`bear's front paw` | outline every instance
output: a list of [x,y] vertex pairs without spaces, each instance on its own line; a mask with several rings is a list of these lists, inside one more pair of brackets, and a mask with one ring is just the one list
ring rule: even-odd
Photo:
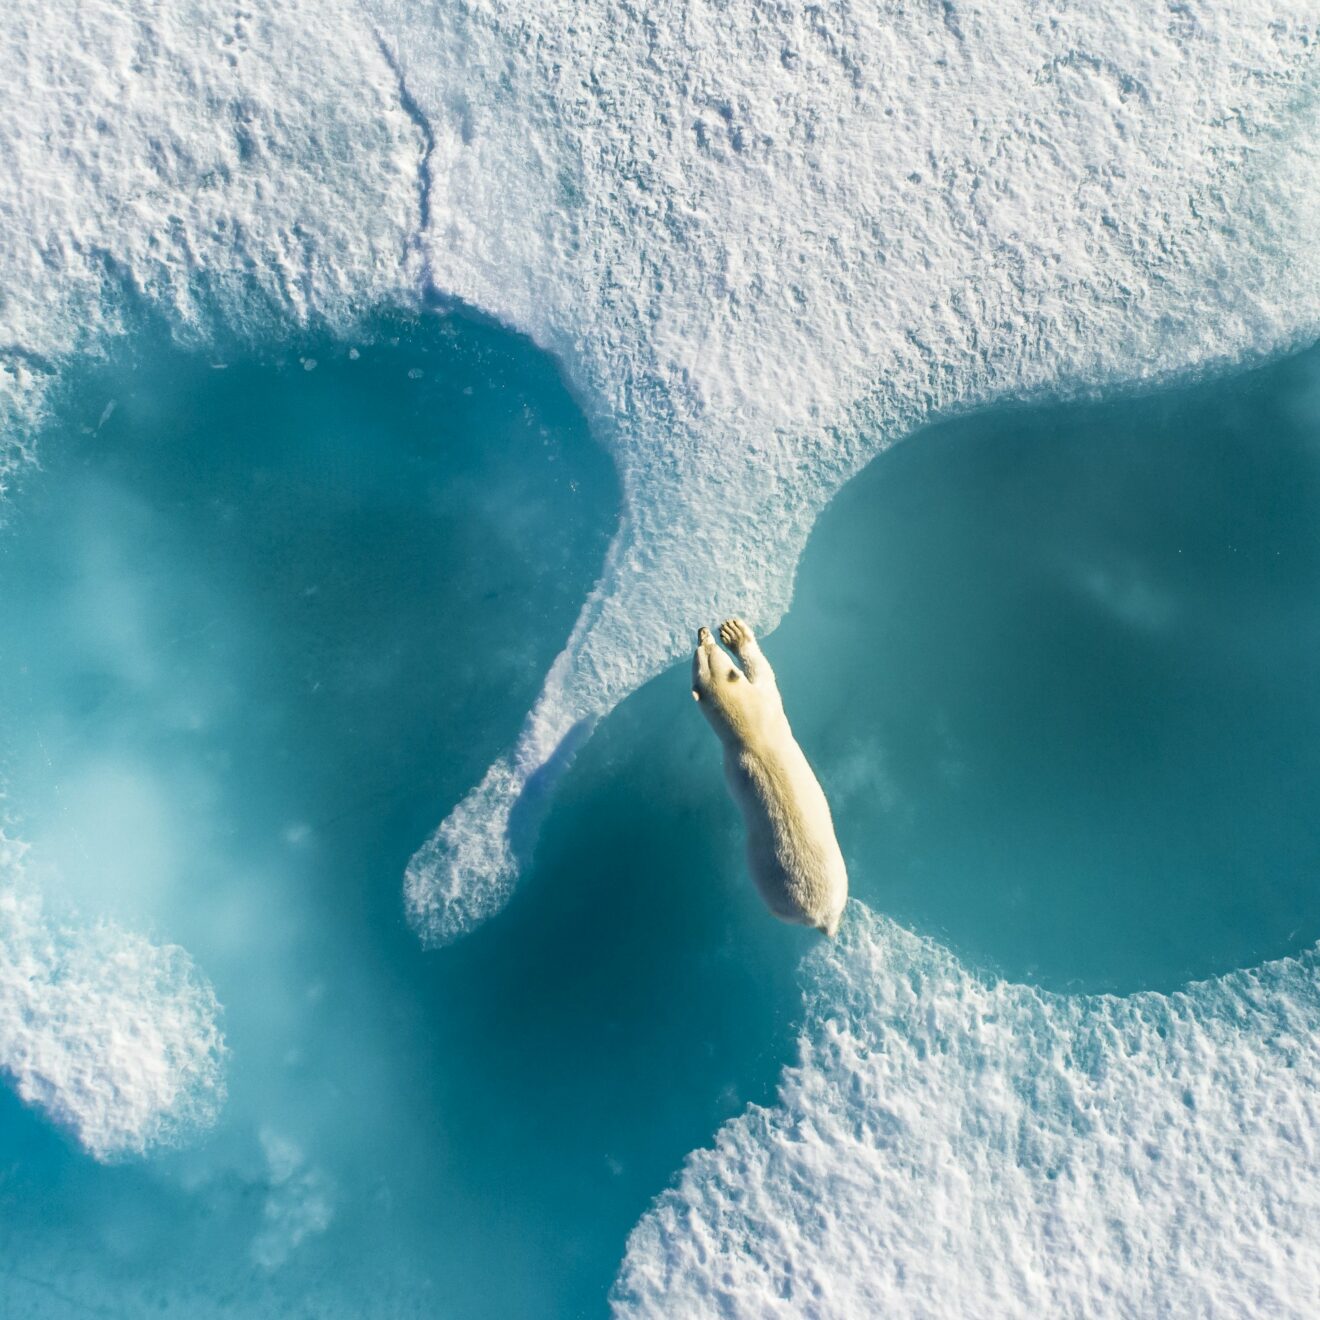
[[745,647],[754,643],[755,639],[751,629],[741,619],[732,618],[723,622],[720,626],[720,637],[722,642],[735,652],[739,652]]

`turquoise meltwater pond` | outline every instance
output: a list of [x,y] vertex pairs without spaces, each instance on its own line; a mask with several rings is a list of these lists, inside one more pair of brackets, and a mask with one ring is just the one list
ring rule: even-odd
[[[214,1127],[139,1160],[100,1163],[7,1090],[0,1095],[0,1256],[7,1316],[527,1316],[601,1315],[633,1227],[693,1150],[750,1105],[772,1105],[804,1015],[797,965],[818,937],[773,923],[751,890],[714,740],[690,703],[686,656],[606,717],[554,793],[529,872],[506,910],[453,947],[426,954],[403,920],[399,877],[417,844],[511,741],[592,587],[621,512],[617,479],[547,357],[516,336],[465,314],[378,317],[352,342],[313,338],[257,353],[236,344],[195,354],[143,336],[134,354],[73,373],[0,533],[0,694],[7,820],[52,911],[183,945],[223,1006],[227,1095]],[[825,511],[800,562],[792,611],[764,640],[797,734],[830,795],[856,898],[953,952],[983,978],[1072,993],[1162,991],[1307,949],[1320,926],[1320,350],[1249,372],[1120,400],[995,409],[920,432],[873,462]]]
[[1162,989],[1297,951],[1320,936],[1320,570],[1320,351],[1233,378],[1109,402],[995,410],[914,436],[847,486],[821,520],[798,572],[794,610],[770,642],[801,739],[812,749],[835,806],[858,897],[919,930],[937,935],[970,962],[1058,990]]

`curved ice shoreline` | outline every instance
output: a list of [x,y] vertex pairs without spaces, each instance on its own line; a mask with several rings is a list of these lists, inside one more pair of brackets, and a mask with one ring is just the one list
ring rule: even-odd
[[[685,647],[690,621],[738,611],[768,626],[787,609],[794,565],[814,519],[835,490],[884,446],[931,418],[1002,397],[1138,383],[1295,345],[1320,329],[1320,280],[1299,244],[1317,204],[1319,160],[1309,142],[1312,30],[1222,6],[1154,28],[1136,16],[1008,10],[932,13],[838,5],[809,18],[755,7],[583,15],[574,24],[484,6],[462,29],[427,27],[386,5],[376,8],[411,98],[430,123],[427,267],[436,283],[525,330],[562,359],[610,444],[623,476],[627,514],[602,578],[515,745],[414,856],[405,881],[408,912],[424,943],[444,944],[500,909],[518,877],[511,825],[527,785],[544,777],[571,731],[590,726]],[[526,116],[514,137],[506,111]]]
[[839,942],[804,960],[807,1008],[797,1063],[784,1071],[775,1108],[753,1108],[720,1130],[711,1148],[696,1152],[632,1233],[612,1297],[616,1315],[758,1316],[953,1315],[1308,1315],[1320,1284],[1320,1231],[1315,1218],[1314,1143],[1320,1112],[1320,951],[1194,985],[1173,995],[1064,997],[971,975],[951,954],[853,902]]
[[14,72],[5,120],[7,241],[0,257],[4,410],[12,422],[39,414],[48,377],[68,355],[122,332],[122,290],[158,309],[181,335],[204,341],[217,325],[256,335],[309,319],[347,329],[367,306],[455,295],[526,333],[561,360],[619,465],[627,513],[602,578],[515,745],[409,867],[408,908],[424,940],[444,943],[500,907],[517,876],[508,825],[525,785],[543,774],[572,730],[586,728],[675,655],[692,619],[738,609],[767,626],[787,608],[793,564],[819,508],[877,450],[932,417],[1001,397],[1135,383],[1290,348],[1320,332],[1320,274],[1306,249],[1320,197],[1313,20],[1229,2],[1155,15],[1142,10],[832,6],[799,14],[758,6],[534,11],[495,2],[429,13],[389,3],[256,7],[249,17],[204,0],[184,15],[151,3],[70,12],[22,5],[0,27],[0,59]]
[[[247,18],[211,0],[181,11],[145,0],[134,6],[12,6],[0,20],[0,61],[11,72],[0,129],[6,242],[0,248],[0,416],[7,424],[0,485],[63,362],[124,332],[124,291],[193,341],[314,321],[345,330],[368,307],[455,295],[524,331],[561,360],[620,466],[627,512],[603,574],[515,747],[455,811],[408,871],[409,912],[425,941],[444,943],[500,908],[517,876],[509,829],[518,801],[571,739],[664,665],[685,642],[690,622],[738,609],[765,626],[787,608],[797,554],[828,497],[883,446],[932,416],[1006,396],[1129,384],[1284,350],[1320,333],[1320,271],[1308,250],[1320,199],[1314,22],[1231,2],[1173,10],[926,9],[839,4],[801,14],[760,7],[526,8],[492,2],[428,15],[392,3],[255,5]],[[1311,1072],[1284,1069],[1260,1035],[1284,1008],[1236,1013],[1243,1063],[1227,1080],[1267,1073],[1273,1105],[1311,1117]],[[155,1136],[160,1109],[119,1099],[72,1122],[92,1151],[140,1148]],[[646,1305],[648,1277],[683,1258],[654,1224],[679,1211],[671,1198],[636,1238],[620,1293]],[[833,1080],[867,1075],[843,1065],[793,1075],[806,1101],[851,1115]],[[1272,1152],[1261,1172],[1284,1223],[1309,1193]],[[726,1192],[722,1165],[687,1181],[694,1225]],[[744,1271],[747,1236],[735,1214],[715,1256]],[[183,1055],[206,1059],[211,1021],[187,1019]],[[58,1054],[80,1038],[55,1019],[44,1042]],[[170,1002],[148,1001],[151,1030],[177,1023]],[[1113,1252],[1083,1282],[1103,1293]],[[1280,1278],[1312,1285],[1294,1253]],[[1032,1242],[1054,1229],[1034,1219],[1019,1226]],[[820,1168],[847,1196],[844,1166]],[[1103,1053],[1115,1033],[1086,1036]]]

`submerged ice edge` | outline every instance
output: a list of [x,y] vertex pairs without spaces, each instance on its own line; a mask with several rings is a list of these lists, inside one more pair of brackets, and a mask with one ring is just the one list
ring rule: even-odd
[[[1320,331],[1320,276],[1298,243],[1320,201],[1320,160],[1307,130],[1315,114],[1313,29],[1226,3],[1206,9],[1191,26],[1124,13],[1043,15],[1030,3],[938,24],[924,15],[835,6],[813,27],[798,15],[662,7],[642,22],[611,12],[561,27],[554,12],[508,24],[499,4],[424,25],[379,2],[411,102],[429,123],[432,227],[424,242],[435,281],[520,327],[558,354],[608,439],[623,477],[627,515],[600,583],[515,744],[412,858],[404,886],[409,915],[425,943],[446,943],[503,907],[517,880],[520,849],[509,836],[530,781],[543,793],[554,750],[572,728],[595,721],[682,651],[692,622],[737,612],[770,627],[788,606],[793,567],[816,515],[838,487],[887,444],[935,417],[1003,398],[1145,383],[1294,347]],[[534,116],[525,134],[494,118],[486,69],[509,69],[502,109]],[[915,104],[908,93],[925,76],[932,99]],[[457,66],[455,48],[484,53]]]
[[369,305],[424,302],[428,287],[496,316],[556,355],[614,455],[625,491],[626,519],[597,593],[517,742],[410,868],[408,902],[425,927],[457,933],[501,905],[517,875],[505,822],[570,730],[601,715],[676,654],[693,619],[738,609],[764,628],[786,608],[794,563],[815,512],[877,449],[932,416],[1002,397],[1137,382],[1290,347],[1320,331],[1320,273],[1306,246],[1320,207],[1315,24],[1288,6],[1211,0],[1192,11],[1018,3],[944,11],[840,3],[808,11],[665,3],[641,11],[551,3],[532,12],[494,0],[437,12],[380,0],[255,5],[250,16],[204,0],[184,20],[148,4],[13,5],[0,20],[0,59],[12,70],[0,140],[10,162],[0,193],[10,223],[0,255],[0,378],[7,410],[30,414],[57,364],[126,330],[126,304],[141,302],[193,341],[312,321],[344,329]]
[[105,1161],[140,1154],[212,1124],[223,1102],[225,1047],[216,995],[180,946],[156,944],[108,920],[72,924],[52,914],[28,868],[26,847],[0,832],[0,1068],[20,1098],[73,1137],[95,1159]]
[[1013,4],[941,10],[840,3],[806,11],[664,2],[642,11],[552,3],[533,12],[494,0],[437,12],[387,1],[230,5],[204,0],[178,16],[149,3],[15,4],[0,14],[0,59],[12,73],[0,118],[0,202],[9,221],[0,254],[0,373],[8,463],[58,364],[127,330],[126,305],[142,304],[196,343],[313,321],[343,328],[368,306],[422,301],[425,282],[502,320],[556,355],[615,456],[625,493],[625,521],[599,585],[518,740],[410,869],[407,901],[423,932],[451,937],[501,907],[517,875],[509,829],[525,786],[541,775],[570,731],[601,715],[681,650],[693,620],[738,611],[765,627],[786,608],[795,561],[816,511],[881,446],[933,415],[1006,396],[1124,384],[1281,350],[1320,332],[1320,270],[1307,248],[1320,208],[1314,22],[1278,5],[1212,0],[1194,10]]
[[900,1311],[909,1315],[1309,1314],[1320,1283],[1314,1136],[1320,1116],[1320,949],[1161,995],[1065,997],[972,975],[948,951],[853,902],[839,940],[804,959],[806,1010],[796,1064],[784,1069],[775,1106],[754,1107],[719,1130],[710,1148],[695,1152],[631,1234],[611,1298],[616,1316],[842,1316]]

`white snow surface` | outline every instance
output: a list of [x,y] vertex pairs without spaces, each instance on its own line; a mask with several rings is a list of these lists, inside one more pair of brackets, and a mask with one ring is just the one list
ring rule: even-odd
[[150,1146],[176,1139],[212,1122],[224,1097],[223,1069],[224,1045],[215,995],[181,947],[156,944],[109,921],[74,923],[51,914],[28,870],[24,846],[0,833],[0,1068],[24,1102],[41,1110],[98,1161],[143,1154]]
[[[799,7],[766,1],[403,5],[399,0],[13,0],[0,17],[0,487],[31,457],[32,437],[62,368],[155,314],[191,343],[317,323],[347,333],[364,311],[451,295],[496,316],[555,354],[620,470],[625,513],[600,577],[515,744],[415,855],[404,882],[408,912],[423,941],[444,944],[500,908],[518,876],[508,830],[512,808],[559,748],[687,647],[695,627],[735,610],[768,627],[788,607],[794,566],[812,522],[836,488],[885,446],[930,419],[1006,397],[1127,387],[1279,353],[1320,334],[1320,76],[1315,5],[1285,0],[1190,0],[1159,4],[843,0]],[[178,1097],[214,1094],[215,1014],[185,955],[108,926],[64,929],[30,890],[6,889],[6,948],[32,972],[0,982],[7,1068],[20,1088],[99,1154],[142,1148],[178,1114]],[[1309,1105],[1257,1032],[1281,1006],[1244,1018],[1232,1058],[1265,1074],[1280,1107]],[[809,1196],[824,1215],[851,1195],[841,1164]],[[623,1282],[638,1298],[652,1217],[635,1242]],[[1288,1215],[1302,1175],[1280,1165],[1273,1212]],[[834,1067],[798,1074],[834,1113]],[[94,1030],[128,1004],[132,1043]],[[1280,1267],[1286,1284],[1306,1268],[1305,1253]],[[1047,1236],[1056,1221],[1026,1218],[1023,1228]],[[1229,1047],[1201,1060],[1211,1077]],[[31,1019],[33,986],[51,985]]]
[[1174,995],[1064,997],[971,975],[949,952],[852,902],[840,940],[806,959],[807,1009],[796,1065],[784,1070],[776,1106],[752,1109],[720,1130],[711,1149],[696,1152],[632,1233],[612,1297],[616,1317],[925,1317],[1312,1316],[1320,1289],[1320,1185],[1316,1165],[1320,1112],[1320,950],[1192,986]]

